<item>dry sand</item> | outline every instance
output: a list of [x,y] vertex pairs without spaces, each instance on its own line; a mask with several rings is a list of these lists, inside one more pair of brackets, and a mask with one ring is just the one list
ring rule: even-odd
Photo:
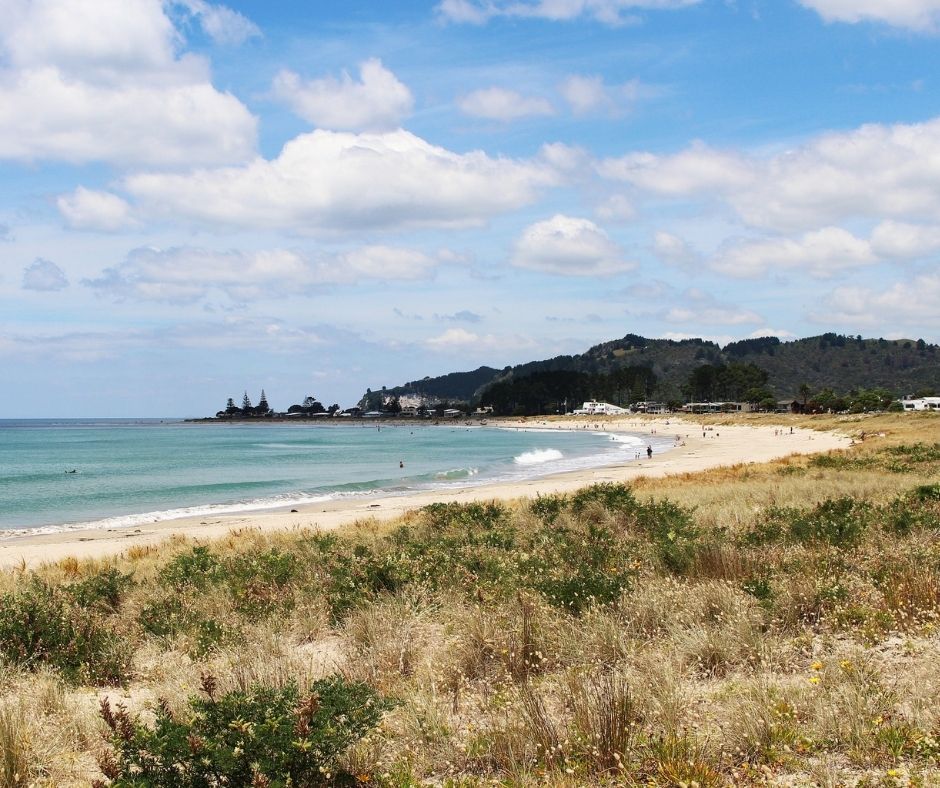
[[110,557],[134,546],[157,544],[179,533],[205,541],[224,536],[233,529],[257,528],[264,529],[316,528],[328,531],[368,517],[387,521],[415,508],[439,501],[503,500],[572,491],[597,482],[625,482],[641,477],[661,477],[744,463],[766,462],[793,454],[807,454],[848,447],[850,438],[829,432],[777,426],[723,426],[706,428],[690,420],[671,417],[659,419],[568,417],[553,419],[532,419],[516,422],[499,422],[500,426],[514,426],[526,429],[602,429],[609,432],[629,432],[649,435],[653,430],[659,438],[680,436],[682,443],[671,450],[625,464],[556,475],[522,482],[492,484],[398,496],[345,499],[290,508],[218,516],[180,519],[127,529],[91,529],[9,538],[0,543],[0,568],[25,567],[59,560],[71,556],[81,559]]

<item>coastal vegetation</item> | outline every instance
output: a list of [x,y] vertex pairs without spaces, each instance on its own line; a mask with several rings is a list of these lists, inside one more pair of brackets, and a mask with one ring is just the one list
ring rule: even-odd
[[[132,547],[118,558],[60,563],[4,573],[0,585],[0,785],[384,785],[933,785],[940,774],[940,421],[934,413],[842,417],[752,416],[745,423],[798,425],[842,430],[857,440],[848,450],[622,484],[597,484],[573,493],[508,502],[436,503],[388,524],[366,519],[341,532],[240,530],[209,544],[179,537],[160,547]],[[716,427],[743,417],[702,417]]]

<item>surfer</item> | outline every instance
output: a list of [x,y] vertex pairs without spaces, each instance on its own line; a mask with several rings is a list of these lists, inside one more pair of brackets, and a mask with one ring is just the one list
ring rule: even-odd
[[399,467],[403,469],[404,467],[404,465],[403,460],[400,460]]

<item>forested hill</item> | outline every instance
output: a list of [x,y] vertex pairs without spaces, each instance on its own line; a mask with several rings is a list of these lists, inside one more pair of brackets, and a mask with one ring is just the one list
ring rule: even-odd
[[829,387],[839,392],[882,387],[899,395],[927,388],[940,389],[940,347],[920,340],[865,339],[829,333],[823,335],[784,342],[775,337],[744,340],[722,347],[715,343],[699,339],[673,340],[647,338],[634,334],[593,346],[582,354],[560,356],[497,370],[489,367],[412,382],[381,393],[394,396],[416,394],[453,401],[473,401],[485,387],[497,381],[528,376],[537,372],[574,371],[596,374],[608,374],[624,367],[639,366],[651,368],[656,377],[655,397],[662,400],[682,398],[682,389],[694,368],[708,364],[753,364],[768,372],[768,387],[780,398],[797,397],[802,384],[807,384],[813,391]]

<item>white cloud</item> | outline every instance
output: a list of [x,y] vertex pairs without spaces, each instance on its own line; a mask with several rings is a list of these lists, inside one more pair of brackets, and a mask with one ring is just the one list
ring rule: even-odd
[[180,39],[159,0],[6,0],[0,44],[6,63],[0,74],[0,158],[29,161],[47,159],[78,163],[102,161],[126,165],[178,166],[194,162],[214,164],[245,160],[255,148],[256,120],[236,97],[213,88],[205,61],[191,55],[177,56],[175,49]]
[[824,278],[838,271],[873,264],[878,261],[869,242],[858,238],[841,228],[827,227],[816,231],[810,232],[797,239],[777,238],[731,242],[725,245],[708,264],[713,270],[735,277],[751,277],[780,270],[798,270],[818,278]]
[[767,337],[776,337],[782,340],[796,338],[795,334],[785,329],[763,328],[750,333],[747,337],[751,339]]
[[621,222],[632,220],[636,215],[636,210],[632,202],[623,195],[615,194],[607,198],[596,207],[595,211],[598,217],[604,220],[609,221]]
[[448,329],[441,334],[424,340],[424,344],[430,349],[437,352],[470,351],[500,351],[526,349],[535,346],[532,340],[518,335],[500,336],[489,334],[482,335],[459,327]]
[[882,258],[899,259],[916,259],[940,251],[940,227],[936,226],[915,225],[896,221],[886,221],[879,224],[874,230],[871,237],[871,244],[874,252]]
[[296,114],[318,127],[336,130],[373,131],[391,130],[400,126],[402,119],[412,112],[414,101],[410,90],[376,59],[372,58],[360,64],[360,78],[357,82],[345,71],[339,79],[329,76],[304,82],[297,73],[284,69],[275,76],[272,89],[275,96],[289,105]]
[[116,195],[105,192],[89,190],[80,186],[72,194],[58,196],[56,205],[70,227],[77,229],[99,230],[109,232],[120,230],[133,224],[128,203]]
[[176,0],[181,4],[192,14],[197,17],[201,26],[206,34],[216,43],[235,45],[240,44],[250,38],[262,35],[259,28],[250,20],[238,12],[221,5],[216,5],[200,0]]
[[[856,236],[841,227],[828,226],[796,238],[780,237],[728,241],[723,245],[709,262],[709,267],[718,272],[741,278],[753,277],[776,271],[801,271],[816,278],[826,278],[838,272],[881,262],[916,260],[940,251],[940,226],[916,225],[888,220],[876,225],[868,240]],[[671,246],[681,241],[667,234],[657,234],[657,248],[661,241],[667,255],[672,252]],[[668,256],[660,255],[662,259],[668,260]]]
[[662,261],[669,264],[679,266],[691,266],[700,262],[701,256],[683,239],[673,234],[663,231],[659,231],[654,235],[653,250],[654,254]]
[[68,279],[60,267],[53,262],[42,258],[37,258],[32,264],[24,269],[22,285],[23,289],[38,291],[58,291],[68,287]]
[[850,131],[824,134],[786,152],[766,156],[720,151],[698,142],[673,155],[634,153],[600,162],[597,169],[606,178],[627,182],[650,194],[679,198],[714,198],[726,201],[748,225],[786,232],[811,229],[853,218],[894,219],[935,219],[940,212],[940,117],[923,123],[887,125],[869,124]]
[[363,280],[394,281],[425,279],[432,276],[438,264],[436,259],[416,250],[383,246],[367,246],[339,254],[314,256],[293,250],[277,249],[251,252],[221,251],[190,247],[159,248],[147,247],[135,249],[118,265],[105,269],[100,278],[82,282],[97,291],[117,298],[175,303],[191,303],[202,299],[214,292],[222,292],[235,302],[245,302],[268,297],[302,295],[318,288],[339,285],[351,285]]
[[616,26],[635,21],[634,12],[646,10],[672,10],[697,5],[702,0],[442,0],[437,7],[438,15],[447,22],[482,24],[495,17],[539,18],[555,21],[568,21],[584,17],[612,26]]
[[491,157],[478,150],[461,155],[433,145],[403,130],[385,134],[354,134],[317,130],[289,141],[275,160],[259,159],[243,167],[203,170],[190,174],[149,173],[130,176],[123,184],[142,208],[159,215],[232,226],[290,230],[301,233],[329,233],[412,227],[476,227],[489,217],[533,202],[540,187],[557,182],[558,176],[547,165]]
[[693,323],[697,325],[737,325],[763,322],[763,318],[756,312],[720,302],[709,294],[697,289],[690,289],[675,298],[681,303],[665,310],[663,317],[666,321],[676,323]]
[[527,97],[515,91],[498,87],[491,87],[474,91],[458,99],[458,107],[466,115],[494,120],[509,121],[532,116],[547,116],[555,113],[550,101],[540,97]]
[[559,86],[560,93],[576,116],[599,112],[613,114],[618,114],[631,108],[638,100],[656,95],[656,90],[644,84],[638,78],[619,85],[607,85],[601,76],[570,75]]
[[598,168],[601,175],[607,178],[628,182],[642,189],[659,195],[680,197],[703,194],[728,193],[749,185],[754,181],[753,166],[742,156],[735,153],[719,151],[697,141],[690,148],[670,156],[661,156],[648,153],[632,153],[619,158],[601,161]]
[[884,23],[893,26],[910,29],[921,32],[936,32],[940,24],[940,0],[799,0],[800,4],[815,11],[828,22],[858,23],[867,21]]
[[821,322],[831,322],[835,319],[854,325],[904,325],[912,327],[920,334],[924,326],[940,327],[940,311],[937,307],[940,302],[940,274],[924,274],[906,282],[898,282],[887,288],[875,289],[854,286],[836,288],[826,300],[824,313],[815,317]]
[[590,220],[570,217],[559,214],[547,220],[535,223],[525,229],[515,245],[512,264],[521,268],[569,276],[608,276],[631,270],[636,265],[624,259],[622,249],[608,237],[604,231]]

